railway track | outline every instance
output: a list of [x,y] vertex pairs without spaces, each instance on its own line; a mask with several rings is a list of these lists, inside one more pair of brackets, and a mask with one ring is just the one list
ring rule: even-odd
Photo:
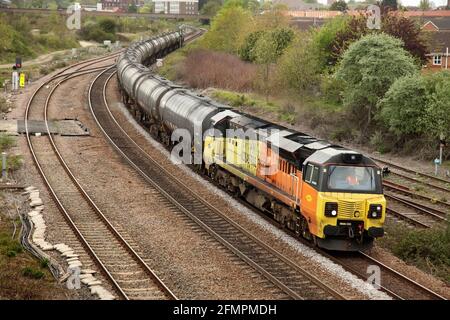
[[391,206],[387,208],[387,212],[416,226],[426,228],[430,228],[437,225],[444,226],[441,222],[448,222],[445,212],[441,211],[429,206],[418,203],[406,198],[400,197],[392,193],[385,192],[385,196],[390,202],[392,205],[392,202],[400,204],[401,207],[406,208],[402,211],[395,209]]
[[[447,216],[450,211],[450,203],[441,200],[445,198],[450,200],[450,180],[445,179],[410,169],[392,162],[372,157],[378,164],[389,166],[391,178],[384,179],[383,184],[386,191],[385,196],[392,203],[397,204],[394,206],[388,206],[387,213],[416,227],[422,228],[443,227],[448,220]],[[418,191],[423,185],[426,189],[426,193]],[[417,190],[413,190],[410,186],[414,186]]]
[[[368,281],[370,274],[366,271],[374,269],[368,269],[369,266],[377,266],[380,270],[380,283],[371,283],[379,288],[393,298],[399,300],[417,299],[446,300],[442,296],[411,278],[390,267],[373,257],[368,253],[360,251],[358,252],[330,252],[316,247],[310,242],[295,235],[295,233],[285,228],[282,229],[295,240],[299,241],[306,246],[341,266],[346,270],[365,281]],[[267,222],[279,228],[280,224],[267,216],[261,215]],[[237,199],[242,205],[252,210],[259,210],[243,200]],[[219,188],[221,186],[215,185]]]
[[[424,195],[403,184],[398,183],[391,180],[384,179],[383,184],[385,191],[385,197],[389,200],[388,204],[387,213],[416,227],[422,228],[443,227],[448,220],[447,216],[450,208],[450,204],[441,200],[436,197],[432,197],[428,195]],[[437,189],[440,193],[444,192],[450,196],[450,191],[443,187],[441,187],[406,176],[399,173],[395,173],[391,171],[391,174],[397,175],[407,181],[411,181],[416,184],[422,184],[430,188]],[[411,171],[405,168],[406,170]]]
[[405,221],[414,226],[422,228],[440,227],[444,227],[446,222],[448,222],[448,214],[450,206],[449,204],[431,197],[420,194],[403,185],[385,180],[383,183],[385,190],[385,196],[390,204],[387,209],[388,213],[395,217]]
[[[446,184],[450,186],[450,180],[445,179],[428,174],[413,170],[388,161],[376,158],[375,159],[372,155],[371,158],[377,162],[399,170],[402,171],[418,176],[440,183]],[[447,191],[450,191],[449,187],[448,189],[447,187]]]
[[119,154],[146,180],[180,211],[189,218],[220,243],[264,276],[276,287],[283,291],[291,299],[344,299],[344,297],[309,272],[302,266],[292,261],[254,236],[224,215],[211,204],[192,191],[187,185],[162,166],[140,147],[133,140],[120,126],[114,117],[109,108],[105,93],[107,84],[115,73],[115,69],[109,69],[100,74],[91,85],[89,105],[95,120],[106,137]]
[[402,300],[446,300],[444,297],[430,289],[420,284],[413,279],[390,267],[366,253],[360,251],[355,253],[334,253],[331,255],[327,254],[329,258],[338,263],[346,269],[366,281],[376,270],[374,266],[379,268],[380,274],[379,284],[378,282],[372,283],[377,286],[395,299]]
[[[64,82],[89,73],[100,71],[99,67],[88,70],[81,70],[88,66],[114,58],[114,54],[106,58],[96,59],[74,65],[61,71],[57,75],[41,85],[33,94],[28,103],[25,115],[25,123],[27,142],[35,164],[48,190],[66,221],[101,272],[114,288],[118,296],[124,299],[177,299],[174,295],[148,266],[136,251],[112,224],[82,187],[64,160],[49,130],[48,117],[48,107],[54,93]],[[33,120],[45,120],[47,132],[46,137],[33,137],[28,130],[28,124],[31,114],[33,114]],[[71,68],[82,66],[77,71],[68,72]],[[57,79],[59,79],[56,83],[52,83]]]

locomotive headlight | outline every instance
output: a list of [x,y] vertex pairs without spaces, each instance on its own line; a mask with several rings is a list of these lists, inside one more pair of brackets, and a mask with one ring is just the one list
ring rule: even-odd
[[324,215],[327,217],[337,217],[338,213],[338,203],[334,202],[326,202],[325,205]]
[[371,204],[369,207],[368,218],[376,219],[380,219],[382,216],[382,205],[376,204]]

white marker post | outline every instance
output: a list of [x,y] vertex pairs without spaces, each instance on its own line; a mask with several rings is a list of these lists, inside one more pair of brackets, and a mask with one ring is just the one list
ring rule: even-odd
[[16,68],[14,67],[12,74],[12,91],[17,91],[19,87],[19,74]]
[[440,161],[437,157],[435,160],[434,158],[435,170],[435,176],[439,175],[438,174],[438,167],[440,163]]

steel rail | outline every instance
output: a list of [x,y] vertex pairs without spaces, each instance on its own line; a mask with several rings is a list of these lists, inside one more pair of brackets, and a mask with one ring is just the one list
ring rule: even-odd
[[[95,253],[92,248],[84,237],[80,231],[76,226],[69,214],[64,207],[50,183],[43,169],[40,164],[35,151],[32,144],[28,127],[28,119],[29,113],[33,100],[41,89],[46,85],[52,81],[52,78],[37,88],[30,99],[27,105],[25,115],[25,128],[28,146],[35,164],[47,188],[55,202],[60,211],[77,237],[87,250],[87,251],[92,258],[95,263],[99,266],[101,271],[112,284],[122,297],[126,299],[127,297],[118,284]],[[68,79],[71,77],[76,77],[76,74],[72,74]]]
[[[48,123],[48,105],[53,94],[60,84],[72,78],[99,70],[99,68],[92,69],[94,70],[77,72],[72,73],[64,79],[58,82],[48,95],[45,104],[44,115],[48,137],[54,151],[67,174],[77,188],[93,210],[101,219],[110,231],[121,244],[129,253],[133,258],[144,270],[157,285],[164,294],[171,299],[177,299],[175,295],[166,287],[135,251],[110,223],[104,215],[81,186],[68,167],[56,146],[50,131]],[[64,207],[57,195],[55,191],[51,186],[38,160],[30,139],[27,120],[26,123],[27,140],[32,151],[33,157],[52,195],[61,211],[78,237],[87,249],[93,259],[111,282],[122,297],[128,300],[128,296],[111,274],[108,269],[95,252],[95,250],[88,242],[74,222],[69,213]],[[28,114],[31,104],[28,105],[26,115],[28,121]],[[38,90],[48,83],[44,83],[35,93],[33,97],[37,94]],[[58,76],[63,76],[67,74],[61,74]],[[54,80],[52,77],[49,82]],[[109,69],[106,67],[100,69]]]
[[385,197],[391,199],[411,208],[416,210],[420,213],[426,214],[427,215],[435,219],[442,221],[449,221],[447,220],[449,219],[445,218],[446,213],[436,209],[422,205],[414,203],[414,202],[406,200],[390,194],[385,194]]
[[393,182],[383,181],[383,186],[389,189],[399,193],[404,194],[412,198],[416,198],[440,205],[450,208],[450,204],[430,197],[428,196],[422,195],[412,191],[408,188],[406,187]]
[[[344,297],[288,258],[258,239],[222,213],[203,198],[196,194],[184,183],[163,167],[139,146],[124,130],[118,123],[112,114],[109,108],[105,93],[107,84],[114,74],[113,72],[104,83],[103,104],[109,117],[121,134],[129,143],[127,149],[133,146],[159,171],[171,179],[171,181],[179,187],[187,194],[213,213],[229,225],[254,243],[261,247],[273,256],[280,260],[300,274],[306,277],[317,286],[335,298],[340,299],[344,299]],[[97,115],[93,105],[91,105],[91,111],[95,120],[103,133],[120,155],[136,169],[141,176],[153,186],[172,203],[217,240],[243,260],[262,274],[274,284],[294,299],[303,299],[303,297],[289,287],[270,272],[271,271],[261,266],[220,235],[197,216],[182,203],[160,186],[157,181],[141,169],[114,140],[106,130]]]
[[449,184],[450,180],[443,179],[432,175],[416,171],[402,166],[389,161],[384,160],[371,156],[371,158],[377,162],[396,168],[404,171],[407,172],[421,176],[433,180],[438,181],[442,183],[446,183]]
[[410,283],[432,297],[439,300],[447,300],[446,298],[430,289],[410,278],[406,276],[394,269],[379,261],[368,254],[364,252],[360,251],[359,250],[359,254],[365,258],[376,264],[380,266],[384,269],[389,271],[390,273],[395,274],[395,276],[399,277]]

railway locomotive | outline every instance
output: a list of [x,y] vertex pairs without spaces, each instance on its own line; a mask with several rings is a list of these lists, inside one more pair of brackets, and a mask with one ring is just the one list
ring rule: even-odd
[[231,109],[227,106],[183,88],[153,73],[146,65],[152,64],[156,58],[161,57],[183,45],[184,35],[177,31],[131,45],[117,60],[117,75],[123,101],[141,124],[147,128],[153,136],[169,148],[175,148],[184,141],[173,136],[180,128],[189,136],[183,140],[189,144],[189,150],[183,156],[195,160],[192,168],[206,175],[232,194],[243,199],[297,234],[312,241],[320,247],[331,250],[348,251],[362,250],[371,246],[374,239],[384,235],[383,225],[386,213],[386,203],[382,188],[382,170],[369,158],[359,153]]

